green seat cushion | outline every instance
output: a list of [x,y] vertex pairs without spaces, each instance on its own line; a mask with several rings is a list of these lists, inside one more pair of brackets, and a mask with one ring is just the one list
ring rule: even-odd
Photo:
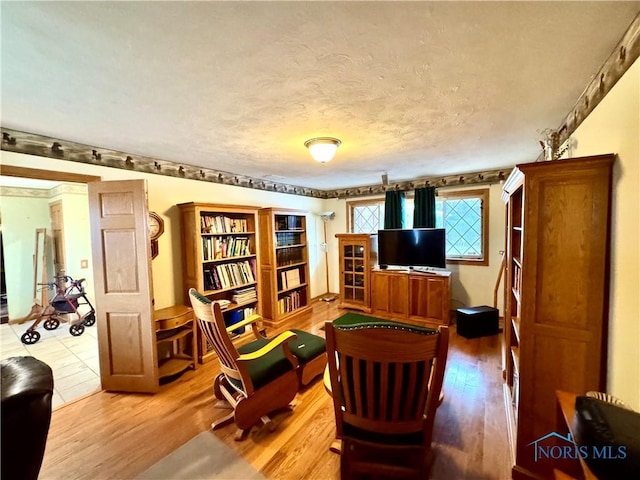
[[295,329],[290,330],[297,335],[297,338],[289,343],[292,352],[298,359],[300,363],[304,365],[322,354],[326,351],[326,342],[324,338],[307,332]]
[[[293,368],[290,362],[285,356],[281,347],[278,347],[261,357],[252,361],[247,362],[247,369],[250,377],[256,390],[266,385],[280,376],[292,370]],[[269,340],[263,339],[258,339],[238,348],[238,353],[243,354],[251,353],[261,348],[269,342]],[[239,382],[230,379],[238,388],[242,388]]]
[[350,312],[345,314],[333,321],[333,326],[336,328],[343,328],[347,329],[361,327],[372,326],[384,328],[401,328],[406,329],[420,333],[429,335],[437,333],[437,330],[416,325],[370,316],[352,312]]
[[[296,334],[297,338],[289,342],[290,348],[294,356],[298,359],[301,364],[305,364],[312,360],[326,351],[326,343],[324,338],[301,330],[291,329],[290,331]],[[252,353],[267,344],[270,340],[262,339],[258,339],[238,348],[238,353]],[[279,347],[278,350],[284,358],[284,355]]]

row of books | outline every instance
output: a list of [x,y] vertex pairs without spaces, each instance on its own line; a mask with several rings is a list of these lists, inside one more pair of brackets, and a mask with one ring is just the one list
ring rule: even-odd
[[303,249],[299,248],[291,247],[293,248],[284,248],[276,250],[276,260],[277,266],[283,266],[303,262],[304,260],[303,256],[304,252]]
[[278,300],[278,305],[279,313],[283,314],[284,313],[290,312],[306,304],[306,292],[295,291],[283,297]]
[[255,279],[252,268],[248,260],[243,262],[228,263],[212,266],[203,270],[205,289],[210,290],[219,290],[250,283],[255,283]]
[[250,255],[250,239],[247,237],[239,237],[232,236],[228,237],[202,237],[203,249],[203,261],[209,261],[217,259],[222,259],[237,256]]
[[247,219],[241,218],[232,218],[220,215],[200,215],[201,229],[201,233],[223,233],[246,232],[248,231],[248,224]]
[[279,290],[285,290],[297,286],[301,284],[300,269],[295,267],[294,269],[286,270],[280,272],[280,286]]
[[302,229],[302,221],[303,217],[294,215],[275,215],[276,230],[287,230]]
[[276,244],[278,247],[285,246],[294,245],[302,244],[301,233],[282,232],[276,232]]
[[252,301],[257,300],[257,292],[255,286],[245,288],[236,290],[233,292],[232,299],[236,304],[246,303]]

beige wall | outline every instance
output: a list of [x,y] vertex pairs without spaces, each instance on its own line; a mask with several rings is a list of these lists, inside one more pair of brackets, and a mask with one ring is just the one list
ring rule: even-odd
[[580,126],[570,139],[570,156],[575,157],[611,153],[616,153],[618,157],[614,166],[612,219],[611,224],[611,263],[608,358],[608,391],[640,411],[640,227],[640,60],[637,60],[599,105]]
[[55,171],[73,172],[99,176],[104,180],[145,179],[147,183],[149,209],[158,213],[165,220],[165,232],[159,239],[159,255],[152,263],[155,308],[163,308],[183,301],[180,223],[177,204],[192,201],[199,202],[293,208],[310,212],[307,216],[311,292],[312,298],[325,293],[325,277],[324,254],[321,250],[322,234],[322,222],[315,214],[326,210],[323,200],[312,198],[210,183],[142,173],[91,165],[83,165],[73,162],[26,155],[3,151],[0,158],[3,164]]
[[[446,268],[452,272],[452,295],[451,308],[455,309],[464,306],[493,305],[493,291],[500,267],[502,258],[499,252],[504,250],[505,206],[501,199],[502,185],[496,184],[490,186],[489,203],[489,266],[483,266],[449,264]],[[336,210],[336,218],[332,223],[332,236],[336,233],[343,233],[347,231],[347,199],[326,201],[329,210]],[[487,188],[487,185],[474,187],[461,187],[439,188],[438,192]],[[334,237],[334,243],[329,247],[335,258],[331,259],[332,265],[338,265],[337,250],[337,242]],[[332,272],[332,291],[337,291],[339,279],[337,269]],[[498,297],[498,307],[502,309],[503,300],[502,285]]]

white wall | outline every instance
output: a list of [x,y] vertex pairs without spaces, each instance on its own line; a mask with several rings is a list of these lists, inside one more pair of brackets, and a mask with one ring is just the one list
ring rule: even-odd
[[104,180],[145,179],[147,183],[149,209],[159,214],[165,220],[165,231],[159,240],[159,255],[152,261],[152,268],[155,308],[161,308],[183,302],[181,251],[182,247],[178,204],[192,201],[197,202],[275,207],[294,208],[310,212],[307,216],[310,273],[311,277],[311,296],[315,297],[325,293],[325,279],[324,254],[320,246],[323,234],[321,221],[313,214],[327,210],[323,200],[314,198],[256,190],[245,188],[143,173],[92,165],[83,165],[72,162],[3,151],[1,159],[3,164],[54,171],[71,172],[99,176]]
[[[64,184],[59,187],[49,190],[10,188],[10,195],[5,194],[9,189],[3,189],[0,195],[0,206],[3,216],[3,238],[6,268],[8,306],[10,319],[14,320],[23,317],[29,312],[33,302],[33,266],[32,261],[35,245],[35,228],[43,228],[47,229],[47,243],[49,258],[47,266],[48,270],[46,281],[53,281],[54,270],[53,261],[53,243],[49,205],[56,201],[62,201],[65,242],[66,273],[74,278],[87,278],[85,285],[88,298],[93,302],[93,274],[91,264],[91,254],[88,201],[86,185],[76,185]],[[84,258],[89,261],[87,268],[81,269],[81,262]],[[33,196],[36,191],[40,196]]]
[[[83,285],[89,301],[94,302],[93,266],[91,255],[91,242],[87,186],[82,184],[77,184],[69,188],[62,188],[62,193],[52,196],[48,203],[52,203],[58,200],[62,202],[63,216],[64,240],[66,274],[75,279],[85,278]],[[82,268],[82,260],[87,260],[87,266]]]
[[6,283],[7,287],[8,311],[9,319],[14,320],[24,317],[29,313],[34,301],[34,271],[35,231],[39,228],[47,228],[48,248],[52,249],[51,226],[49,211],[49,198],[44,198],[21,196],[7,196],[2,198],[0,205],[2,221]]
[[618,157],[614,165],[612,218],[611,225],[611,262],[608,357],[608,392],[624,400],[634,408],[640,411],[640,230],[640,60],[636,60],[634,64],[572,135],[570,141],[572,157],[586,156],[599,154],[616,153]]

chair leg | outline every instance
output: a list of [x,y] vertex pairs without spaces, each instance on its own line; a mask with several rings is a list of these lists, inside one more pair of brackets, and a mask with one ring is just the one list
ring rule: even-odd
[[234,438],[235,441],[242,441],[245,437],[249,431],[251,429],[237,429],[236,434]]
[[330,451],[337,454],[341,454],[342,448],[342,444],[341,440],[337,439],[331,443],[331,444],[329,448]]
[[228,382],[224,374],[220,374],[214,379],[213,390],[214,395],[217,399],[224,400],[225,396],[223,395],[222,388],[228,388]]
[[228,401],[224,400],[218,400],[214,406],[215,408],[226,409],[233,409],[233,407]]
[[234,420],[234,411],[231,411],[231,412],[220,419],[215,421],[211,424],[211,428],[214,430],[233,422]]

